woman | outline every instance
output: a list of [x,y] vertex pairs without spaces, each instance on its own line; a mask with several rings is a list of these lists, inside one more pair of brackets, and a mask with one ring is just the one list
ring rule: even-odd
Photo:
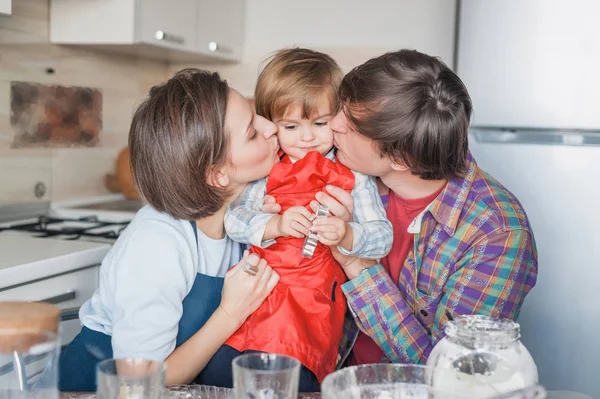
[[61,355],[59,388],[63,391],[95,391],[95,365],[105,358],[135,357],[166,362],[166,384],[187,384],[195,379],[216,351],[225,341],[263,301],[278,281],[278,275],[257,255],[242,255],[242,248],[224,235],[224,211],[249,182],[265,177],[278,160],[277,128],[273,123],[255,114],[247,101],[216,74],[187,68],[163,84],[152,88],[148,97],[135,112],[131,126],[129,140],[132,168],[138,189],[149,205],[140,210],[101,264],[99,289],[82,307],[80,313],[83,329]]

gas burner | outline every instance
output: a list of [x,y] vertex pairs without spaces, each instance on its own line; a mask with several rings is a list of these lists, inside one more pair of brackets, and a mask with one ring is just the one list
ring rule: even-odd
[[53,237],[68,240],[76,240],[81,238],[93,240],[104,240],[113,241],[117,239],[122,231],[127,227],[130,221],[112,222],[100,220],[97,216],[93,215],[79,218],[65,218],[50,216],[41,216],[32,221],[17,222],[11,225],[0,228],[0,231],[7,230],[11,230],[31,233],[36,237],[44,238],[47,237]]

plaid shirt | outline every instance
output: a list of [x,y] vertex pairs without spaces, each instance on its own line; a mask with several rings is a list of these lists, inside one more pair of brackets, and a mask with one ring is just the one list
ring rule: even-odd
[[[379,196],[376,183],[373,177],[358,173],[353,171],[355,179],[355,185],[351,193],[354,199],[353,222],[349,223],[353,232],[353,248],[349,251],[338,245],[338,250],[343,254],[372,259],[380,259],[388,254],[392,246],[393,232],[391,223],[387,219],[385,209]],[[250,183],[244,191],[229,207],[225,216],[225,228],[229,237],[235,241],[265,248],[273,244],[275,240],[262,240],[268,222],[274,215],[261,212],[266,192],[267,178]],[[336,160],[333,149],[324,156],[335,162]]]
[[[467,176],[451,179],[441,193],[409,226],[408,231],[415,234],[414,245],[403,264],[398,285],[393,281],[381,264],[366,269],[358,276],[342,286],[356,324],[382,348],[388,361],[403,363],[425,363],[435,344],[444,337],[444,326],[449,314],[453,317],[463,314],[481,314],[513,319],[517,318],[525,296],[536,283],[537,273],[537,254],[533,234],[526,215],[517,198],[494,179],[478,168],[470,154]],[[340,367],[346,359],[356,339],[358,330],[351,320],[347,320],[344,339],[340,347]]]

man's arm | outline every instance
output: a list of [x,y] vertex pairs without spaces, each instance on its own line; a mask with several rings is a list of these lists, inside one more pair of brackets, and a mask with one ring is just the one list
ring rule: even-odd
[[381,264],[363,270],[353,279],[342,286],[352,312],[359,327],[375,341],[392,361],[406,363],[425,363],[433,347],[444,335],[443,327],[447,319],[446,311],[453,315],[466,314],[480,314],[515,319],[518,315],[525,296],[535,284],[537,273],[537,259],[534,241],[530,232],[523,230],[515,230],[509,231],[497,230],[473,245],[463,255],[445,284],[444,292],[436,309],[433,328],[430,333],[413,313],[402,293]]

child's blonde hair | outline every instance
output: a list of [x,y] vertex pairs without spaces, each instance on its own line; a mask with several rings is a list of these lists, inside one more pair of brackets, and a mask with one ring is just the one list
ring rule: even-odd
[[283,117],[289,106],[296,103],[303,106],[303,118],[310,118],[317,110],[317,105],[323,94],[327,95],[331,108],[332,113],[337,112],[339,104],[338,91],[343,75],[339,66],[330,56],[313,50],[301,48],[279,50],[273,55],[259,76],[255,92],[255,102],[257,114],[271,120]]

